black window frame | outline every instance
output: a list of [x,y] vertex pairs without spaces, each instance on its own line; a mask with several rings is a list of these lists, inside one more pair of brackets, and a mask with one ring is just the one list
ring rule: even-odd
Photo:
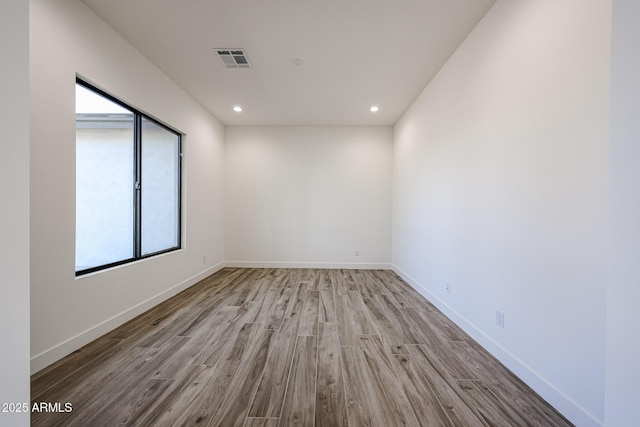
[[[169,126],[131,106],[76,75],[76,84],[85,88],[132,112],[134,116],[133,169],[132,195],[133,199],[133,246],[134,256],[129,258],[97,266],[74,271],[76,277],[123,265],[182,249],[182,160],[183,156],[182,145],[183,133]],[[143,119],[148,121],[178,136],[178,162],[177,181],[178,188],[177,203],[177,246],[146,254],[142,254],[142,146],[142,125]]]

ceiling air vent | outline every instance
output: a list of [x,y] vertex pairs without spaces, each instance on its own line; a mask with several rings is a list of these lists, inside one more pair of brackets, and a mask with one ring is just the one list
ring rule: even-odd
[[226,68],[251,68],[246,53],[243,49],[214,49]]

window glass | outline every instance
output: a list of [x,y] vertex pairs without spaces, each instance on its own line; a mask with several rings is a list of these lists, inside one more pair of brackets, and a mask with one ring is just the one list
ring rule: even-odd
[[142,179],[141,183],[142,193],[142,256],[180,245],[179,244],[180,173],[179,162],[180,138],[176,134],[153,122],[143,118],[142,123]]
[[134,182],[133,169],[134,114],[111,101],[81,86],[76,87],[76,271],[111,263],[133,257],[133,237],[134,224],[132,183]]

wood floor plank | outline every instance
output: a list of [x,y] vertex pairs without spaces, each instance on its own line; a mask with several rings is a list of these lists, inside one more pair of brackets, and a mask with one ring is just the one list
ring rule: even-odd
[[333,270],[329,273],[329,277],[334,293],[334,295],[338,296],[345,295],[348,290],[344,282],[344,277],[341,270]]
[[136,345],[142,347],[160,347],[172,337],[179,334],[190,324],[196,320],[199,316],[200,312],[194,310],[189,304],[185,304],[157,324],[153,324],[149,327],[148,336]]
[[347,410],[348,421],[350,426],[357,426],[386,427],[382,420],[382,415],[377,398],[372,391],[374,388],[374,381],[369,370],[366,361],[362,347],[341,347],[342,362]]
[[499,362],[495,361],[488,365],[482,377],[483,382],[489,386],[491,390],[498,398],[502,402],[504,402],[515,410],[519,412],[526,421],[528,425],[539,426],[570,426],[571,423],[525,384],[520,381],[517,377]]
[[384,349],[380,339],[376,336],[364,336],[360,339],[363,343],[362,347],[365,358],[366,366],[371,372],[373,391],[377,397],[384,423],[388,425],[418,426],[419,424],[411,405],[398,379],[387,354]]
[[463,341],[441,341],[434,345],[425,345],[421,348],[433,365],[453,379],[477,379],[481,376],[482,366],[473,359],[469,359],[465,354],[468,350]]
[[183,420],[186,415],[191,413],[186,410],[194,400],[201,398],[205,390],[205,386],[210,383],[214,377],[214,366],[204,365],[191,365],[185,376],[177,380],[158,397],[153,406],[138,416],[136,423],[131,425],[149,426],[164,425],[173,425],[179,420]]
[[419,332],[420,331],[407,315],[407,312],[398,308],[387,294],[382,295],[376,295],[376,298],[385,316],[394,326],[400,333],[404,344],[420,344],[424,342]]
[[387,291],[397,293],[406,293],[406,289],[402,286],[401,281],[395,274],[395,273],[383,270],[373,270],[370,272],[378,278],[378,279],[384,286]]
[[273,281],[271,285],[270,289],[275,290],[279,290],[283,287],[287,285],[287,283],[293,279],[292,274],[292,269],[275,269],[273,272]]
[[369,299],[373,298],[374,293],[368,283],[366,283],[360,271],[358,270],[351,270],[350,273],[351,279],[353,280],[354,284],[360,292],[363,299]]
[[250,301],[255,302],[262,301],[266,292],[269,288],[272,282],[267,278],[261,277],[259,281],[255,284],[254,288],[257,290],[252,294]]
[[259,289],[259,285],[261,281],[256,270],[253,274],[246,276],[238,285],[234,290],[231,298],[226,301],[226,305],[233,306],[242,306],[245,302],[253,300],[256,293]]
[[276,418],[280,416],[294,353],[299,320],[290,318],[284,320],[273,341],[273,349],[270,354],[265,367],[265,371],[261,379],[249,413],[249,417],[270,418]]
[[347,292],[360,292],[360,290],[357,286],[353,279],[353,277],[351,273],[351,270],[340,270],[343,278],[343,283],[345,288]]
[[195,337],[199,335],[210,335],[209,327],[217,328],[221,325],[228,323],[231,319],[233,315],[240,315],[242,310],[240,306],[224,306],[216,306],[205,309],[181,330],[175,334],[179,336],[184,336]]
[[491,361],[486,359],[481,355],[477,354],[471,345],[466,341],[449,341],[444,345],[431,349],[434,353],[439,355],[439,357],[453,359],[451,356],[454,356],[455,360],[453,363],[458,365],[458,374],[455,378],[464,379],[481,379],[486,376],[487,364]]
[[218,345],[205,347],[200,353],[195,360],[196,364],[214,365],[223,354],[232,344],[237,334],[246,323],[258,323],[246,321],[255,316],[247,315],[251,311],[242,311],[242,306],[231,319],[227,321],[215,330],[210,340],[218,343]]
[[335,299],[336,316],[338,325],[340,341],[341,346],[360,346],[360,337],[363,333],[363,332],[359,324],[354,319],[353,314],[352,303],[347,292],[343,294],[336,294]]
[[479,380],[473,380],[464,379],[456,381],[463,394],[467,396],[475,408],[481,415],[484,420],[490,425],[500,426],[505,425],[525,426],[528,425],[527,421],[521,417],[519,413],[509,406],[502,403],[495,396],[483,382]]
[[392,365],[415,414],[421,425],[437,427],[454,427],[441,403],[432,389],[422,378],[414,363],[409,355],[402,354],[400,355],[394,355],[392,359]]
[[342,367],[340,357],[340,344],[337,323],[320,323],[319,331],[315,410],[315,427],[346,427],[348,423],[342,376]]
[[319,291],[321,277],[320,272],[320,270],[316,269],[311,269],[309,274],[305,277],[308,282],[310,291]]
[[256,314],[255,318],[251,320],[256,323],[261,323],[265,324],[269,322],[271,315],[272,308],[276,301],[278,296],[279,290],[273,288],[273,284],[271,284],[270,288],[266,291],[263,300],[252,304],[256,305]]
[[264,299],[260,301],[246,301],[243,305],[239,307],[238,319],[241,319],[241,323],[262,323],[264,324],[267,318],[265,314],[269,309],[267,305],[265,305],[265,301]]
[[255,353],[264,332],[261,324],[252,323],[243,325],[233,344],[224,356],[220,358],[207,375],[199,381],[202,390],[195,396],[188,396],[188,400],[181,396],[177,399],[173,400],[171,404],[175,411],[159,418],[156,422],[161,425],[170,423],[176,425],[207,425],[212,419],[216,413],[220,404],[226,396],[243,363],[247,360],[251,360]]
[[407,347],[410,356],[421,375],[421,379],[424,383],[432,392],[445,410],[450,421],[457,426],[486,426],[488,425],[474,407],[462,396],[458,387],[454,385],[454,380],[449,378],[444,377],[442,372],[437,369],[431,362],[426,354],[424,345],[408,345]]
[[277,329],[279,328],[291,298],[293,291],[293,287],[284,285],[284,286],[280,288],[275,298],[275,301],[265,321],[264,329]]
[[402,294],[397,293],[393,292],[386,293],[386,295],[388,295],[391,302],[395,304],[397,308],[401,310],[409,308],[411,308],[411,305],[407,302]]
[[279,419],[275,418],[247,418],[246,423],[245,421],[244,427],[277,427]]
[[308,291],[306,301],[305,301],[298,331],[298,336],[313,336],[317,335],[318,331],[319,296],[319,291]]
[[234,280],[224,282],[224,285],[215,287],[202,293],[199,298],[195,299],[191,305],[195,308],[205,308],[211,306],[240,306],[248,297],[252,290],[252,284],[257,280],[256,277],[259,273],[253,269],[242,273],[234,278]]
[[289,303],[284,315],[285,318],[299,318],[302,313],[304,303],[307,297],[308,284],[304,283],[297,283],[293,284],[294,288],[292,297],[290,298]]
[[183,292],[177,295],[178,299],[175,303],[175,305],[171,304],[166,301],[126,323],[121,327],[107,334],[106,337],[114,339],[121,339],[126,340],[130,343],[137,343],[144,340],[148,340],[151,334],[157,331],[159,326],[168,322],[175,312],[184,306],[193,302],[187,301],[183,298]]
[[117,353],[108,363],[88,372],[76,372],[66,379],[61,385],[45,395],[47,401],[69,402],[74,406],[74,411],[68,414],[53,413],[55,414],[38,413],[32,415],[32,424],[36,425],[40,424],[54,426],[65,426],[77,419],[82,419],[91,414],[95,408],[108,404],[124,391],[125,387],[136,387],[137,373],[146,378],[165,361],[172,351],[176,351],[188,338],[176,338],[162,348],[143,348],[139,347]]
[[112,378],[118,379],[124,370],[132,371],[130,367],[140,364],[157,353],[159,349],[135,348],[128,351],[121,347],[115,354],[101,355],[100,359],[85,366],[66,377],[52,388],[38,397],[32,398],[32,403],[39,402],[70,402],[76,410],[68,414],[37,412],[31,413],[31,421],[32,425],[54,426],[67,424],[74,419],[82,415],[82,410],[92,398],[99,398],[101,390],[108,385]]
[[394,326],[394,325],[385,314],[380,306],[378,301],[375,297],[364,301],[367,308],[370,312],[376,324],[383,343],[390,352],[394,354],[400,354],[408,352],[404,347],[404,343],[402,339],[401,334]]
[[66,378],[75,372],[90,364],[96,365],[99,360],[108,360],[110,356],[121,348],[121,340],[109,339],[99,339],[88,345],[87,345],[72,353],[70,355],[47,368],[39,372],[32,377],[31,386],[31,393],[32,399],[37,399],[44,393],[57,385]]
[[330,270],[323,269],[318,271],[318,289],[316,290],[323,291],[333,292],[333,287],[330,276]]
[[355,323],[357,323],[359,329],[363,335],[374,335],[378,333],[378,330],[365,304],[361,293],[357,291],[349,291],[347,295],[350,301],[350,306],[352,310],[351,314]]
[[225,349],[231,338],[236,334],[245,323],[258,323],[257,319],[262,305],[254,302],[247,301],[241,306],[226,306],[221,308],[214,317],[210,319],[199,328],[199,330],[192,334],[194,338],[200,341],[204,339],[209,343],[221,343],[223,344],[214,346],[210,345],[205,347],[194,363],[201,364],[214,364],[217,359]]
[[[436,330],[441,332],[449,341],[463,341],[468,338],[468,335],[459,327],[452,322],[442,313],[436,309],[435,311],[429,312],[429,316],[435,316],[436,320],[433,322],[436,326]],[[427,316],[424,310],[422,316]]]
[[364,281],[367,287],[368,286],[372,293],[377,294],[386,294],[390,293],[376,275],[375,275],[373,270],[359,270],[362,275]]
[[[302,269],[291,269],[289,273],[289,281],[293,287],[294,287],[302,283],[300,279],[300,274],[301,276]],[[305,283],[308,287],[308,283],[305,282]]]
[[444,335],[436,333],[432,328],[429,322],[425,318],[424,316],[419,316],[417,310],[413,308],[403,310],[407,323],[415,335],[417,341],[413,344],[425,344],[429,347],[433,347],[438,346],[442,342],[448,341]]
[[309,284],[311,286],[317,278],[317,270],[315,269],[299,269],[298,272],[298,279],[300,282],[304,282]]
[[114,412],[118,412],[121,401],[130,401],[136,394],[136,390],[140,393],[137,375],[143,378],[149,378],[191,339],[188,337],[173,337],[164,347],[157,349],[141,349],[146,357],[139,358],[133,363],[121,369],[111,376],[102,381],[100,388],[92,393],[85,395],[84,402],[78,408],[78,425],[101,425],[101,419],[112,417]]
[[390,273],[380,270],[372,270],[368,272],[376,281],[382,290],[381,294],[389,295],[391,300],[395,303],[398,308],[407,308],[414,306],[408,302],[406,298],[409,295],[405,292],[403,292],[394,284],[393,279],[390,278]]
[[392,294],[400,295],[402,298],[409,306],[418,310],[426,310],[424,311],[438,310],[417,291],[401,279],[398,275],[391,271],[385,271],[379,270],[374,272],[380,280],[384,282],[386,289],[390,290]]
[[212,342],[217,342],[220,335],[224,332],[228,325],[237,315],[240,307],[228,306],[223,308],[210,318],[203,322],[197,330],[193,331],[189,341],[182,347],[155,372],[152,379],[174,379],[182,375],[187,367],[196,363],[197,358],[210,346]]
[[[357,270],[357,276],[359,280],[357,284],[361,289],[366,289],[366,293],[372,297],[374,295],[387,294],[388,292],[375,276],[371,274],[369,270]],[[363,297],[366,298],[364,292],[363,290]]]
[[478,426],[495,425],[572,426],[568,421],[391,270],[265,269],[224,268],[31,377],[33,402],[70,402],[74,407],[71,413],[32,413],[32,426],[155,426],[176,425],[270,427],[277,425],[332,426]]
[[231,306],[221,306],[211,305],[202,310],[198,315],[189,322],[187,322],[183,328],[175,333],[175,335],[182,336],[186,336],[190,337],[194,335],[200,328],[202,324],[209,321],[212,317],[224,315],[223,310],[226,309],[227,313],[229,308],[237,310],[237,307]]
[[292,366],[281,416],[278,425],[283,427],[296,426],[302,427],[307,426],[313,426],[314,421],[317,359],[317,336],[298,336],[297,339],[295,353]]
[[334,297],[332,291],[325,290],[321,290],[319,293],[319,311],[318,322],[326,322],[335,323],[337,319],[335,311]]
[[147,412],[153,406],[156,401],[171,385],[173,380],[152,380],[145,381],[137,387],[128,389],[125,393],[107,403],[101,402],[92,409],[82,411],[86,414],[77,418],[72,422],[66,421],[65,423],[67,427],[73,427],[96,426],[136,425],[138,418]]
[[247,355],[240,367],[234,376],[221,402],[212,409],[216,409],[215,415],[209,424],[212,427],[242,426],[243,425],[260,380],[262,376],[271,345],[271,342],[274,335],[274,330],[263,330],[260,331],[260,338],[247,351]]

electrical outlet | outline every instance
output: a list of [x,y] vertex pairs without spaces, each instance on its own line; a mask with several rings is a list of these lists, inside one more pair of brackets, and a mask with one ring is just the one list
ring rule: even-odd
[[499,327],[504,328],[504,313],[498,310],[496,310],[496,323]]
[[450,282],[446,282],[445,285],[445,289],[447,293],[451,293],[451,284]]
[[205,254],[203,257],[203,263],[206,263],[207,262],[207,258]]
[[354,251],[354,255],[356,256],[360,256],[360,251],[361,250],[357,249]]

